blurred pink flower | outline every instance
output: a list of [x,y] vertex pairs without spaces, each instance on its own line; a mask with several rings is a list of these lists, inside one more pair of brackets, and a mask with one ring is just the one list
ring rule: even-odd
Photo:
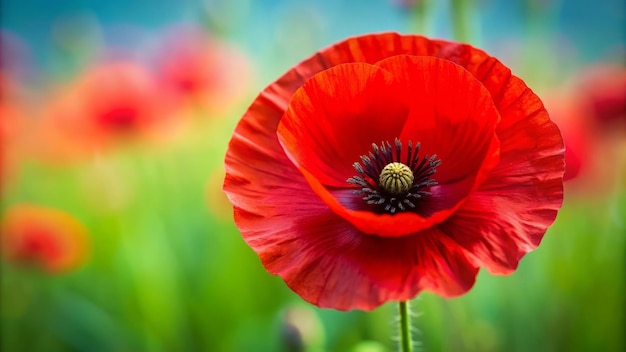
[[87,230],[75,217],[61,210],[30,204],[17,204],[7,209],[4,214],[0,225],[1,253],[4,259],[12,262],[33,264],[50,273],[61,273],[75,268],[85,261],[89,250],[89,244]]
[[422,5],[427,1],[425,0],[390,0],[391,4],[393,5],[401,8],[407,10],[409,10],[418,6]]
[[0,71],[6,72],[10,72],[17,75],[28,74],[32,69],[30,48],[22,38],[15,33],[2,28],[0,28]]
[[233,46],[211,35],[204,29],[197,26],[188,25],[171,27],[164,35],[163,46],[157,53],[157,74],[161,87],[172,92],[184,102],[191,103],[199,107],[218,111],[229,107],[244,95],[250,83],[250,68],[247,58]]

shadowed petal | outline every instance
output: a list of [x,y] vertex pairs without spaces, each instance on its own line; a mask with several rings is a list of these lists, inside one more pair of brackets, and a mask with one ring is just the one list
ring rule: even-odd
[[318,306],[344,310],[355,309],[372,310],[387,301],[411,299],[422,290],[428,290],[446,297],[458,296],[471,288],[478,269],[468,259],[464,250],[438,231],[432,230],[400,238],[386,238],[364,235],[330,211],[309,207],[309,211],[276,218],[270,223],[259,217],[239,210],[235,212],[237,222],[247,242],[259,255],[269,273],[280,275],[291,288],[304,299]]

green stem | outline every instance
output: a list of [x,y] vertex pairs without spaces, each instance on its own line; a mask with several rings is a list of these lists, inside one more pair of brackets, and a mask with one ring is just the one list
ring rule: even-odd
[[410,316],[409,309],[407,301],[400,301],[398,304],[398,308],[399,316],[400,340],[401,352],[413,352],[413,342],[411,337]]

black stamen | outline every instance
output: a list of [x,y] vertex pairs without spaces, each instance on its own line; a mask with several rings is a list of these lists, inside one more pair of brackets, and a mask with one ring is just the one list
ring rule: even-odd
[[[406,161],[404,175],[411,170],[414,179],[394,179],[386,186],[390,186],[394,189],[387,189],[380,182],[381,174],[387,165],[394,163],[401,163],[402,143],[397,137],[394,142],[395,149],[389,142],[382,141],[380,145],[372,144],[372,151],[360,157],[362,163],[356,162],[352,165],[358,174],[349,178],[346,182],[360,187],[353,193],[361,195],[363,200],[368,204],[373,205],[377,212],[386,212],[391,214],[416,209],[419,199],[432,194],[426,189],[438,183],[429,177],[436,173],[436,169],[442,162],[436,155],[419,157],[419,150],[421,146],[419,142],[414,145],[409,139]],[[405,191],[407,183],[411,183],[410,187]],[[401,172],[395,177],[401,177]],[[398,185],[402,186],[398,191]],[[389,174],[384,175],[388,178]]]

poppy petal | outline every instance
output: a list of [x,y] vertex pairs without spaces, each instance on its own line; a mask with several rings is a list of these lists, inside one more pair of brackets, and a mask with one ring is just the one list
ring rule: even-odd
[[404,126],[400,139],[417,141],[421,143],[420,153],[427,155],[436,155],[442,162],[433,178],[439,183],[431,189],[432,196],[424,198],[420,207],[426,210],[419,213],[425,217],[443,209],[450,209],[457,205],[474,189],[484,181],[489,173],[499,161],[499,141],[495,133],[495,129],[500,120],[500,116],[487,89],[468,71],[449,61],[431,57],[421,57],[406,55],[398,55],[381,61],[375,64],[394,73],[406,86],[408,91],[413,92],[411,114]]
[[375,236],[365,236],[325,207],[310,207],[307,212],[276,218],[271,225],[256,215],[239,210],[235,212],[237,223],[244,234],[247,242],[259,255],[269,273],[280,275],[293,290],[304,299],[320,307],[328,307],[341,310],[357,309],[372,310],[388,300],[409,300],[423,290],[429,290],[446,297],[452,297],[462,294],[471,288],[475,280],[477,269],[469,260],[464,250],[444,235],[435,230],[395,239]]
[[409,111],[406,91],[396,83],[394,77],[388,72],[378,67],[363,63],[340,64],[311,77],[294,95],[290,104],[278,127],[277,133],[283,147],[290,158],[298,167],[306,169],[326,186],[337,187],[348,187],[346,180],[356,174],[353,165],[360,157],[371,150],[371,144],[383,141],[392,141],[399,136]]
[[[394,73],[397,79],[375,66],[359,63],[337,66],[316,75],[295,93],[288,109],[278,126],[278,136],[289,157],[301,170],[315,192],[338,214],[345,218],[362,232],[383,236],[397,237],[420,231],[444,220],[457,208],[468,193],[485,179],[487,172],[497,164],[499,144],[494,132],[499,116],[488,91],[465,70],[450,62],[434,58],[400,55],[375,64]],[[390,216],[372,213],[366,201],[361,201],[362,206],[354,208],[354,198],[361,198],[336,189],[348,186],[345,180],[355,174],[351,164],[372,148],[368,146],[379,138],[391,140],[399,136],[403,139],[438,146],[446,145],[440,149],[452,166],[444,170],[441,185],[432,188],[433,197],[427,197],[418,207],[418,214],[407,213]],[[412,121],[406,120],[407,112],[404,107],[411,104]],[[437,148],[429,147],[431,151],[439,152]],[[398,108],[390,111],[389,106]]]
[[[449,59],[466,67],[476,61],[481,62],[490,57],[479,49],[475,49],[468,45],[438,40],[432,40],[419,36],[402,36],[396,33],[382,33],[351,38],[323,49],[294,67],[263,90],[253,102],[236,127],[229,145],[225,160],[226,174],[224,189],[231,201],[248,210],[256,209],[261,196],[257,193],[266,186],[270,188],[287,184],[290,178],[284,175],[281,169],[290,163],[286,157],[276,137],[277,125],[285,112],[294,93],[310,78],[320,72],[337,65],[350,62],[365,62],[373,64],[388,57],[401,54],[428,55]],[[266,180],[268,174],[276,176],[274,181]],[[240,168],[236,173],[233,167]]]
[[485,74],[487,86],[491,91],[502,117],[497,129],[501,142],[501,162],[494,168],[486,181],[446,223],[441,226],[442,230],[476,257],[477,263],[495,274],[506,274],[515,270],[521,257],[538,246],[547,228],[553,223],[563,198],[564,149],[558,128],[550,119],[539,98],[519,79],[509,74],[496,74],[498,70],[505,73],[508,69],[499,67],[500,63],[491,63],[492,73]]
[[266,88],[255,100],[237,126],[231,139],[225,159],[225,166],[226,174],[223,189],[234,206],[264,216],[271,216],[265,213],[273,207],[272,200],[282,199],[283,193],[279,194],[270,190],[290,186],[298,189],[298,180],[302,180],[305,191],[308,187],[302,178],[299,172],[287,158],[280,145],[276,133],[276,128],[282,116],[288,105],[291,95],[303,81],[297,74],[292,71],[274,84]]
[[299,172],[287,158],[278,140],[276,133],[278,123],[286,110],[293,94],[305,81],[316,73],[333,66],[321,55],[315,55],[286,73],[276,81],[264,89],[253,102],[235,128],[225,158],[226,175],[223,188],[234,207],[264,216],[271,217],[269,211],[274,209],[273,200],[279,201],[286,197],[299,198],[298,192],[289,193],[273,192],[272,190],[287,186],[298,188],[298,181],[301,180],[305,189],[309,189]]

